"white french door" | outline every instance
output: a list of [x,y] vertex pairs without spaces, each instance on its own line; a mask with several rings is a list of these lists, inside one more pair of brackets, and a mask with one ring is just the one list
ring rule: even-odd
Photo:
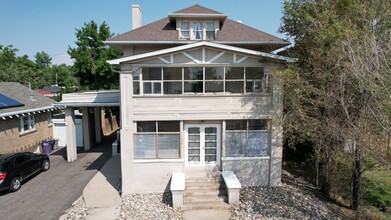
[[204,125],[196,124],[186,124],[185,127],[185,146],[186,154],[185,152],[186,165],[191,166],[220,166],[221,130],[221,126],[218,124],[202,124]]

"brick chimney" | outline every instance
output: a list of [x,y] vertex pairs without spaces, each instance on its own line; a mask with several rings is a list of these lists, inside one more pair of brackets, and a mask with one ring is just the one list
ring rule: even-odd
[[138,5],[132,5],[132,28],[133,30],[142,26],[142,11],[140,6]]

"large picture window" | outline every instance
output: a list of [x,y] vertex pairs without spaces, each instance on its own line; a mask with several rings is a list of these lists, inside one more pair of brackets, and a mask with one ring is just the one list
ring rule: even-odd
[[148,121],[144,122],[137,122],[137,133],[134,134],[134,155],[135,159],[178,159],[180,156],[180,125],[179,121]]
[[269,151],[270,133],[270,125],[269,120],[230,120],[226,122],[226,142],[225,155],[228,157],[248,157],[267,156]]

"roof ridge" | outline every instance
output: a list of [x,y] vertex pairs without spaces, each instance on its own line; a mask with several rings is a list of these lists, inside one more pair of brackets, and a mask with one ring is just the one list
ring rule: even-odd
[[198,4],[197,4],[190,6],[186,8],[179,10],[175,12],[172,13],[181,13],[198,14],[200,13],[192,12],[194,13],[189,12],[185,12],[187,11],[197,9],[199,9],[204,10],[209,12],[207,13],[219,14],[223,14],[223,13],[207,8]]

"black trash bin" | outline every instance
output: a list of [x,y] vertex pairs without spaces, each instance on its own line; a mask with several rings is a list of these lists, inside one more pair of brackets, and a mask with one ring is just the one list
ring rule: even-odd
[[52,142],[50,141],[43,141],[42,144],[42,148],[45,154],[50,154],[52,152],[53,148]]

